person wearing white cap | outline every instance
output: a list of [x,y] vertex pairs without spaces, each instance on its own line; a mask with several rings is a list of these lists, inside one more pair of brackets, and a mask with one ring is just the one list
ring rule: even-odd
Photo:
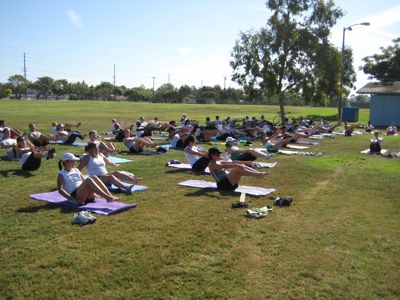
[[74,167],[75,160],[80,160],[71,153],[65,153],[59,163],[59,173],[57,177],[57,187],[60,194],[69,200],[71,200],[83,205],[94,200],[95,193],[104,198],[109,202],[119,200],[119,198],[112,196],[102,181],[96,176],[94,176],[84,179],[79,169],[75,168]]
[[267,159],[271,157],[271,154],[269,154],[263,153],[251,148],[240,148],[234,145],[237,140],[231,137],[227,137],[225,141],[226,143],[226,152],[230,159],[234,161],[253,161],[257,159],[258,158],[262,158]]
[[[82,171],[85,166],[88,172],[89,176],[97,176],[104,184],[109,185],[113,184],[119,188],[125,190],[130,191],[133,186],[139,182],[139,179],[134,177],[133,175],[127,172],[116,171],[109,173],[106,168],[106,165],[119,166],[111,161],[101,153],[98,144],[90,142],[85,149],[88,154],[83,157],[80,162],[78,169]],[[126,181],[131,183],[130,185],[126,185],[120,180]]]
[[55,136],[56,141],[57,140],[60,140],[64,143],[62,144],[70,145],[74,143],[77,137],[78,138],[82,140],[83,140],[85,136],[85,134],[82,134],[78,132],[71,132],[67,131],[64,124],[59,124],[58,126],[58,130]]

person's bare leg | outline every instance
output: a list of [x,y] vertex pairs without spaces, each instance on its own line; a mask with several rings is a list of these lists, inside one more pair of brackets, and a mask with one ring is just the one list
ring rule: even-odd
[[117,197],[112,196],[104,184],[97,176],[93,176],[93,177],[88,178],[83,182],[81,186],[84,185],[88,190],[93,191],[97,194],[105,198],[108,202],[112,201],[116,201],[120,199]]
[[233,185],[235,184],[239,184],[239,182],[242,176],[253,176],[259,178],[263,177],[268,173],[264,172],[259,172],[250,168],[246,166],[238,166],[230,170],[229,174],[227,174],[227,176],[229,180]]
[[126,185],[118,179],[117,180],[116,176],[109,174],[105,175],[104,175],[97,177],[105,184],[112,184],[118,187],[118,188],[130,191],[134,184],[130,185]]
[[128,175],[127,173],[119,172],[120,171],[116,171],[109,174],[113,175],[119,179],[123,181],[132,182],[130,183],[137,184],[140,180],[140,178],[137,178],[132,175]]

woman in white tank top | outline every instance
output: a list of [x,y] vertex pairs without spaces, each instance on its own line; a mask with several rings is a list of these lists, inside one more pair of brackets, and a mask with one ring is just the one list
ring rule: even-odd
[[[88,143],[88,145],[86,148],[88,154],[83,157],[78,167],[79,171],[86,167],[88,172],[89,176],[97,176],[105,185],[109,185],[113,184],[119,188],[129,191],[131,191],[132,187],[139,182],[139,179],[134,177],[131,173],[120,171],[115,171],[109,174],[106,168],[106,165],[119,166],[111,161],[101,153],[99,151],[99,146],[95,143]],[[125,181],[131,183],[130,185],[126,185],[121,181]]]
[[74,168],[74,164],[75,160],[79,160],[71,153],[65,153],[59,163],[59,169],[60,171],[57,178],[57,187],[60,194],[69,200],[75,201],[82,205],[94,199],[95,193],[104,198],[109,202],[119,200],[119,198],[112,196],[102,181],[96,176],[84,179],[78,168]]

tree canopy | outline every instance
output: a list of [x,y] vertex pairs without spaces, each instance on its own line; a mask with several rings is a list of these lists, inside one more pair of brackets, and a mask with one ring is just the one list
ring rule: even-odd
[[376,79],[384,82],[391,81],[400,81],[400,37],[393,40],[394,44],[386,48],[382,47],[379,49],[383,52],[380,54],[376,54],[362,58],[365,64],[362,68],[365,74],[370,74],[369,79]]
[[334,5],[334,1],[314,0],[268,0],[266,6],[272,13],[265,27],[257,31],[250,31],[241,33],[233,48],[231,64],[233,71],[233,79],[243,87],[248,94],[255,95],[261,92],[279,98],[282,122],[284,117],[284,100],[286,94],[295,93],[301,93],[306,102],[326,102],[328,97],[339,92],[341,57],[337,50],[329,41],[330,30],[338,18],[342,16],[342,11]]

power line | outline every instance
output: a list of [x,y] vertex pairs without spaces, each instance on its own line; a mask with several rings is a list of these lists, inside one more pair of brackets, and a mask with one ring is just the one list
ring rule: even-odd
[[26,60],[25,51],[23,56],[24,60],[24,67],[23,72],[24,70],[25,85],[24,83],[25,89],[25,101],[27,98],[27,86],[26,81],[27,83],[26,74]]

